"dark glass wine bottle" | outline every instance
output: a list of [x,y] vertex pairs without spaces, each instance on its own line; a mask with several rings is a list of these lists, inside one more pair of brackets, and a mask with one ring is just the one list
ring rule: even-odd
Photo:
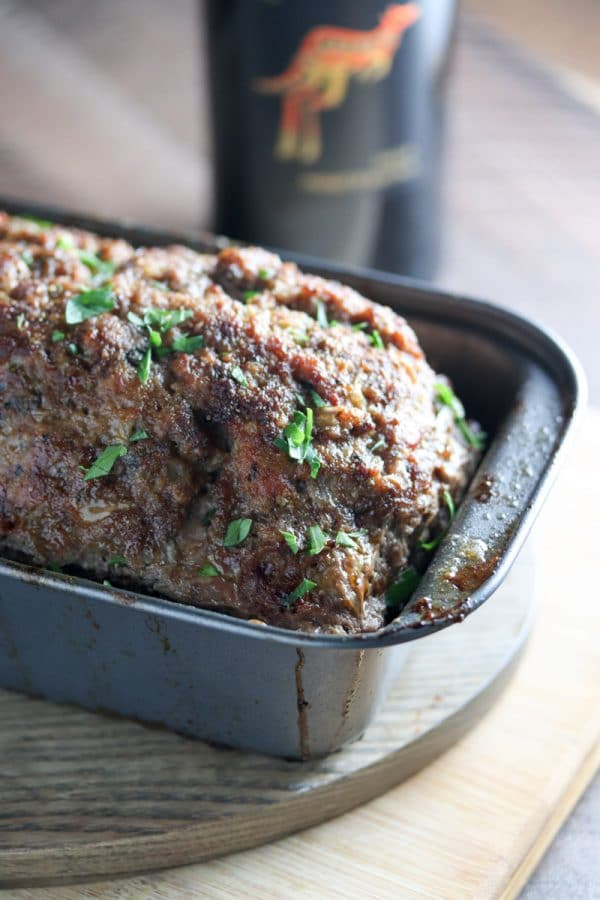
[[358,265],[366,265],[418,277],[432,277],[440,245],[440,174],[443,125],[442,94],[443,78],[455,17],[455,0],[431,0],[419,3],[387,3],[383,0],[206,0],[216,195],[215,230],[231,237]]

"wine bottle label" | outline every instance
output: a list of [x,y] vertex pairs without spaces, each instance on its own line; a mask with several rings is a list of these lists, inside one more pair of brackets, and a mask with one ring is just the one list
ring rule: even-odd
[[385,150],[375,154],[369,165],[364,168],[347,169],[335,171],[312,171],[299,174],[297,178],[300,188],[308,193],[334,196],[357,191],[375,191],[416,178],[422,171],[417,147],[410,144],[403,144]]
[[[379,82],[388,76],[405,31],[420,17],[419,7],[415,3],[391,4],[381,14],[379,23],[369,30],[357,30],[329,25],[316,26],[306,33],[285,70],[275,75],[256,79],[253,86],[258,93],[280,97],[280,115],[279,128],[274,148],[274,156],[280,160],[295,160],[306,165],[313,165],[323,155],[321,115],[342,105],[346,98],[352,79],[368,82]],[[353,173],[339,173],[338,180],[302,179],[305,189],[315,192],[338,192],[340,188],[332,186],[354,178]],[[386,180],[368,177],[385,171],[387,166],[375,162],[371,169],[362,172],[366,190],[370,180],[378,187],[386,184]],[[402,156],[404,148],[397,148],[400,152],[401,170],[406,171],[406,162]]]

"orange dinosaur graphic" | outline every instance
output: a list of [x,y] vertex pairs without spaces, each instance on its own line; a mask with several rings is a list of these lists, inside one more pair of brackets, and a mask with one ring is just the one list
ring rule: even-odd
[[281,117],[279,131],[274,151],[276,157],[287,160],[296,159],[308,164],[318,160],[322,151],[320,120],[320,112],[339,106],[345,100],[350,80],[353,76],[362,81],[380,81],[388,75],[404,33],[420,16],[419,7],[413,3],[391,5],[382,14],[378,25],[371,30],[361,31],[329,26],[319,26],[311,29],[301,42],[288,68],[279,75],[258,79],[254,86],[259,93],[281,95]]

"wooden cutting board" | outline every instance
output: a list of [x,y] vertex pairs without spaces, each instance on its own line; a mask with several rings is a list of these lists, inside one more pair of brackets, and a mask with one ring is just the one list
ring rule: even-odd
[[590,413],[560,479],[535,528],[537,617],[534,631],[513,681],[496,706],[470,734],[434,763],[382,797],[336,819],[270,845],[199,864],[136,877],[76,886],[14,890],[7,897],[71,900],[81,897],[121,898],[126,897],[324,897],[476,898],[515,897],[553,836],[599,764],[600,754],[600,667],[597,510],[600,504],[600,413]]

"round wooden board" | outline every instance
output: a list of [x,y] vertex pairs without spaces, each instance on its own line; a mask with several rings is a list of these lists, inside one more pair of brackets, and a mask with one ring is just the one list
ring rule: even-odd
[[487,604],[465,622],[416,643],[410,657],[381,712],[360,741],[324,759],[306,763],[286,761],[212,746],[159,729],[0,691],[0,886],[35,884],[110,876],[187,864],[255,846],[331,818],[377,796],[424,766],[456,741],[482,716],[506,683],[528,635],[532,619],[533,578],[530,558],[525,555],[518,560],[505,583]]

